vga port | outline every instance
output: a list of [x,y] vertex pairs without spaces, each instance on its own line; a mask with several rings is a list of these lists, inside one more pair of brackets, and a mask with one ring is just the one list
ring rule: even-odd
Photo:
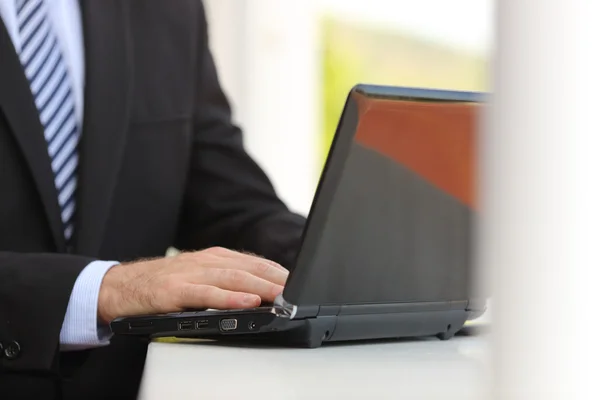
[[238,323],[237,319],[231,318],[226,318],[221,320],[220,321],[220,329],[223,331],[232,331],[237,329]]

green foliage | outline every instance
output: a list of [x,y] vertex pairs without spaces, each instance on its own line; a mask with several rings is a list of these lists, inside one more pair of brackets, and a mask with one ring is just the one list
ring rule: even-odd
[[323,108],[322,154],[324,160],[336,129],[349,90],[357,83],[427,87],[431,88],[486,91],[486,61],[483,56],[453,49],[438,43],[417,38],[409,34],[388,31],[341,22],[333,19],[323,19],[322,24],[322,68],[323,89],[322,94]]
[[332,140],[348,94],[350,90],[358,81],[363,73],[361,61],[359,54],[345,48],[335,41],[331,34],[331,30],[336,27],[333,23],[326,21],[323,27],[324,37],[323,44],[324,44],[322,57],[323,61],[323,103],[324,107],[323,122],[323,139],[322,146],[323,158],[325,158]]

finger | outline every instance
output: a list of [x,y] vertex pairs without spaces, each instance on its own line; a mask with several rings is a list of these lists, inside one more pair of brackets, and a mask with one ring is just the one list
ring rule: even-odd
[[199,308],[209,308],[222,310],[231,309],[242,309],[258,307],[261,302],[260,297],[255,294],[246,293],[233,291],[224,289],[209,285],[202,285],[188,284],[183,286],[181,292],[179,300],[179,307],[196,309]]
[[248,259],[248,258],[261,260],[261,261],[266,263],[275,268],[287,274],[289,271],[285,268],[276,262],[254,254],[247,252],[239,252],[223,248],[214,248],[213,250],[216,255],[220,255],[224,257],[235,258]]
[[273,262],[262,258],[239,253],[231,252],[236,254],[234,255],[228,254],[218,255],[214,263],[211,263],[210,267],[222,269],[237,269],[245,271],[270,282],[283,286],[286,282],[289,275],[288,271],[279,266]]
[[263,300],[271,302],[274,301],[275,297],[283,292],[283,286],[263,279],[245,271],[237,269],[206,268],[198,272],[190,283],[206,284],[228,290],[239,292],[249,293],[257,295]]
[[271,265],[263,259],[254,257],[247,257],[235,261],[239,263],[238,268],[264,280],[283,286],[286,282],[289,275],[288,271],[283,271]]
[[284,267],[276,262],[265,258],[261,258],[262,260],[275,268],[285,273],[285,274],[289,274],[289,270]]
[[257,258],[277,269],[287,274],[289,273],[289,271],[281,265],[278,263],[269,259],[262,257],[249,253],[239,253],[245,256]]

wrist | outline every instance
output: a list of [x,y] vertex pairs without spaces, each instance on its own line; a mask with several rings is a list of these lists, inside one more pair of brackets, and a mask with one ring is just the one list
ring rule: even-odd
[[118,264],[110,269],[105,275],[102,281],[98,297],[98,322],[100,326],[107,325],[113,320],[119,316],[118,308],[121,303],[122,289],[124,279],[122,275],[124,265]]

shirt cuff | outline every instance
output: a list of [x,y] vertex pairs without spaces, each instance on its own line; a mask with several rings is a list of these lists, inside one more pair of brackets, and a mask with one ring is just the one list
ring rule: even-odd
[[107,326],[99,326],[97,313],[99,292],[101,284],[105,275],[108,270],[119,263],[114,261],[93,261],[85,267],[79,275],[74,285],[70,298],[60,334],[60,347],[61,351],[81,350],[108,345],[111,337],[110,331]]

